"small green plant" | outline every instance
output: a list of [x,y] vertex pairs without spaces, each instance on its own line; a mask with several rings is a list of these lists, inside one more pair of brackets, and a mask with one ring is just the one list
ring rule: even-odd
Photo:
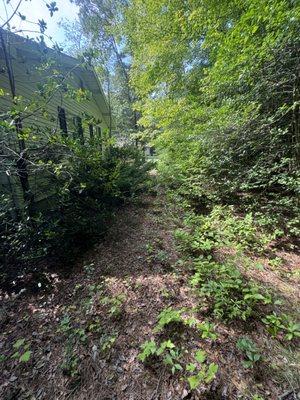
[[151,243],[147,243],[146,246],[146,250],[148,254],[148,255],[152,255],[154,252],[154,247]]
[[154,340],[150,340],[152,341],[147,341],[143,343],[141,347],[141,351],[138,356],[139,360],[143,362],[154,362],[156,358],[161,360],[164,364],[169,367],[172,374],[173,374],[177,371],[182,371],[183,369],[179,361],[180,356],[180,352],[171,340],[167,340],[160,343],[160,345],[157,345]]
[[217,334],[215,333],[214,326],[212,323],[206,321],[199,323],[193,316],[184,320],[185,325],[195,328],[201,333],[201,338],[214,340],[217,338]]
[[272,303],[272,297],[268,292],[262,293],[259,287],[252,282],[246,281],[236,265],[232,262],[218,263],[213,261],[211,257],[204,258],[202,255],[196,259],[194,263],[195,273],[191,279],[191,283],[198,295],[204,300],[211,309],[213,313],[217,318],[225,320],[239,319],[246,320],[252,315],[258,304],[266,305]]
[[168,299],[171,295],[171,294],[167,289],[163,288],[161,292],[161,296],[166,299]]
[[156,355],[157,347],[157,346],[154,340],[150,340],[152,341],[145,341],[141,346],[141,350],[143,350],[139,353],[138,358],[140,361],[144,362],[150,357]]
[[71,337],[67,341],[67,342],[63,356],[63,360],[61,364],[61,368],[64,374],[71,377],[75,377],[79,375],[79,357],[76,355],[75,350],[74,341]]
[[3,362],[7,360],[7,356],[3,355],[5,354],[0,354],[0,362]]
[[95,284],[89,285],[88,288],[89,293],[92,297],[92,295],[101,294],[103,289],[103,285],[101,283],[96,285]]
[[124,294],[120,294],[114,297],[109,297],[107,296],[102,298],[101,301],[102,304],[108,306],[108,312],[110,316],[116,317],[116,318],[120,316],[122,312],[122,307],[125,300],[125,296]]
[[283,319],[274,312],[273,313],[265,316],[262,320],[267,327],[268,332],[274,337],[276,337],[281,330],[284,329]]
[[26,341],[23,337],[22,339],[18,339],[13,345],[13,347],[15,351],[13,355],[10,357],[13,359],[18,359],[19,362],[27,362],[30,360],[32,352],[30,349],[30,344],[26,342]]
[[238,349],[242,351],[244,355],[245,359],[242,363],[245,368],[253,368],[253,367],[261,358],[261,356],[256,346],[250,339],[246,337],[243,337],[238,340],[236,345]]
[[70,331],[71,329],[71,319],[69,315],[66,315],[61,319],[58,330],[61,332],[66,333]]
[[195,363],[190,363],[186,365],[186,371],[194,374],[186,378],[190,386],[191,390],[196,389],[202,382],[209,383],[214,379],[218,370],[218,365],[214,363],[209,364],[208,367],[205,363],[206,359],[206,353],[201,350],[197,350],[194,356]]
[[107,353],[113,346],[117,338],[117,333],[107,334],[104,333],[100,338],[100,348],[103,353]]
[[84,271],[88,277],[91,277],[93,274],[95,270],[95,266],[94,263],[91,263],[83,266]]
[[209,215],[201,215],[189,214],[185,221],[186,226],[190,231],[188,232],[182,229],[175,231],[175,237],[179,242],[182,249],[195,255],[208,255],[214,249],[227,247],[242,251],[252,249],[258,251],[262,251],[272,238],[268,235],[262,233],[254,223],[253,216],[250,212],[242,218],[235,215],[232,207],[215,206]]
[[170,307],[168,307],[161,311],[161,312],[158,317],[158,321],[154,330],[156,332],[162,331],[166,326],[172,323],[184,323],[184,321],[182,317],[183,309],[177,310],[175,310]]
[[157,351],[157,356],[158,356],[162,355],[163,359],[163,363],[169,367],[173,375],[176,371],[180,371],[183,369],[179,362],[180,354],[180,352],[170,340],[166,340],[168,341],[163,341]]
[[87,329],[90,332],[100,332],[101,330],[101,324],[99,318],[96,318],[88,324]]
[[85,329],[79,327],[76,323],[72,322],[71,318],[69,315],[65,315],[61,320],[59,325],[58,332],[64,333],[66,337],[66,338],[71,339],[78,340],[84,344],[87,340],[87,336],[85,330]]
[[167,252],[163,250],[158,250],[160,251],[157,251],[156,255],[155,255],[158,261],[160,261],[162,263],[166,263],[168,261],[169,257],[168,253]]
[[203,322],[197,325],[197,329],[201,332],[201,337],[204,339],[209,339],[214,340],[217,338],[217,334],[215,333],[214,326],[212,323],[208,322]]
[[286,331],[285,338],[286,340],[290,341],[294,339],[295,338],[299,338],[300,336],[300,324],[294,322],[290,320],[285,324],[284,329]]
[[269,259],[268,262],[269,266],[273,269],[277,269],[278,268],[282,265],[283,261],[280,257],[276,257],[272,259]]
[[75,294],[80,290],[84,287],[83,286],[82,284],[76,284],[74,288],[73,293]]

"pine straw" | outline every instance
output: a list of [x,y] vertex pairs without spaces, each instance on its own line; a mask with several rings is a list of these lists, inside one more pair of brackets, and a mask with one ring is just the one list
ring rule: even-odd
[[[186,382],[178,375],[172,376],[163,365],[145,366],[137,359],[140,345],[146,340],[154,338],[153,329],[160,311],[167,306],[178,308],[199,306],[199,302],[192,292],[188,283],[189,275],[188,268],[175,267],[179,257],[173,240],[174,220],[162,199],[146,198],[142,204],[128,207],[120,212],[105,239],[79,259],[70,278],[55,276],[53,290],[33,296],[27,294],[14,298],[3,296],[4,311],[2,317],[1,354],[7,355],[12,354],[12,346],[20,337],[29,341],[33,356],[28,363],[19,363],[9,358],[4,364],[0,380],[0,398],[6,400],[18,399],[57,400],[135,400],[224,399],[237,399],[242,392],[250,395],[261,392],[267,394],[267,399],[276,399],[280,393],[295,386],[295,377],[297,369],[294,349],[283,350],[281,344],[269,337],[259,322],[250,320],[249,324],[227,324],[216,322],[218,338],[215,342],[201,339],[198,333],[189,328],[180,340],[186,349],[185,361],[189,362],[194,351],[200,348],[206,350],[210,362],[216,362],[220,368],[215,381],[208,387],[201,386],[191,393]],[[87,343],[74,343],[73,349],[78,357],[77,375],[73,377],[64,374],[61,368],[69,336],[59,331],[60,322],[65,314],[70,315],[76,326],[87,330]],[[237,338],[245,333],[257,341],[264,349],[264,360],[256,371],[245,371],[241,365],[242,358],[235,345]],[[125,295],[119,315],[110,315],[108,306],[100,302],[102,297],[113,298],[120,295]],[[109,350],[101,351],[103,339],[115,336],[115,342]],[[88,332],[88,326],[98,318],[100,332]],[[288,293],[286,286],[290,287],[294,296],[294,282],[286,280],[282,288]],[[203,313],[196,316],[201,322],[208,317]],[[90,285],[100,285],[91,295]],[[88,271],[82,267],[93,264],[92,270]],[[270,358],[276,367],[274,371],[270,366]],[[86,305],[86,299],[92,299],[91,305]]]

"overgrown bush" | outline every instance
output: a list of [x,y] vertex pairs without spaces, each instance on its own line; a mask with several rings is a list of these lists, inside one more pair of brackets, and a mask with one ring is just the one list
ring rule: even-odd
[[213,1],[209,0],[189,2],[187,6],[180,2],[146,0],[143,4],[139,1],[132,1],[126,10],[122,29],[132,53],[133,65],[131,71],[132,82],[139,96],[138,108],[142,115],[141,122],[147,129],[149,139],[157,148],[159,171],[166,184],[189,200],[196,210],[209,208],[215,204],[225,204],[238,205],[244,211],[260,212],[268,216],[270,228],[277,224],[285,227],[285,232],[295,236],[299,235],[299,166],[300,162],[299,111],[299,25],[300,11],[299,2],[290,0]]
[[[59,159],[39,159],[39,169],[47,171],[52,177],[49,183],[53,191],[51,202],[52,206],[44,210],[24,209],[24,214],[16,218],[13,207],[9,200],[3,197],[1,204],[0,222],[1,242],[1,260],[7,267],[12,263],[21,263],[39,259],[47,255],[61,256],[70,258],[83,248],[89,245],[105,232],[110,223],[115,209],[124,202],[136,196],[147,187],[149,178],[147,172],[150,167],[145,161],[142,153],[134,147],[118,147],[109,143],[93,142],[82,145],[76,141],[65,142],[60,139],[52,140],[50,147],[63,149],[63,156]],[[1,280],[5,280],[4,274]]]
[[185,249],[195,254],[209,254],[214,250],[222,248],[233,248],[239,251],[245,251],[254,250],[261,253],[266,247],[276,236],[278,232],[276,231],[272,234],[266,234],[262,229],[260,231],[259,220],[255,221],[251,212],[242,217],[235,214],[233,207],[216,206],[206,215],[200,215],[190,212],[185,219],[185,229],[180,229],[175,232],[176,236],[180,239],[181,246]]
[[237,267],[232,263],[227,262],[222,264],[213,261],[199,258],[194,264],[195,268],[195,273],[191,281],[193,285],[197,288],[197,292],[202,299],[206,301],[214,316],[226,320],[239,319],[246,320],[255,312],[257,304],[264,305],[272,303],[272,298],[270,294],[262,291],[254,282],[250,282],[245,279]]

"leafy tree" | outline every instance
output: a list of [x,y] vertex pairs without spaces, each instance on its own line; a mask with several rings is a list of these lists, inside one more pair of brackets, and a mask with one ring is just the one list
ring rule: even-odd
[[[54,51],[48,51],[44,42],[46,25],[39,20],[40,34],[36,48],[42,61],[33,67],[39,82],[32,99],[20,96],[9,53],[9,45],[12,35],[0,29],[1,48],[5,56],[5,72],[10,85],[8,90],[0,89],[0,96],[11,97],[11,107],[1,113],[0,130],[0,174],[12,179],[21,180],[25,206],[23,210],[16,209],[12,199],[1,196],[0,219],[0,261],[5,267],[0,277],[0,283],[14,277],[25,264],[49,255],[74,255],[78,249],[96,239],[105,229],[108,218],[112,213],[115,206],[136,195],[145,186],[147,169],[142,154],[129,146],[120,148],[106,130],[102,132],[101,139],[95,137],[85,143],[79,138],[71,138],[61,133],[57,117],[51,114],[47,107],[53,97],[59,95],[62,102],[66,97],[78,102],[88,100],[90,93],[83,89],[76,89],[68,82],[75,68],[84,68],[89,66],[94,55],[87,49],[72,68],[66,71],[60,63],[60,57],[56,57],[60,50],[56,45]],[[47,178],[47,185],[51,186],[52,200],[44,210],[37,210],[31,190],[28,177],[37,173]],[[50,127],[35,124],[35,118],[45,117],[52,122],[58,122]],[[87,126],[91,121],[95,127],[97,123],[91,116],[82,115],[82,124]],[[57,11],[56,3],[52,2],[47,7],[51,15]],[[19,11],[17,6],[12,15]],[[17,139],[19,148],[14,145]],[[11,265],[18,265],[15,269]],[[7,21],[7,27],[11,17]]]
[[[126,140],[130,134],[135,132],[137,127],[137,113],[133,108],[133,104],[136,99],[133,91],[129,83],[130,55],[124,51],[126,50],[118,33],[117,27],[122,18],[123,7],[127,4],[127,0],[108,0],[102,1],[80,0],[76,0],[76,4],[80,7],[80,23],[81,27],[80,31],[89,38],[90,46],[97,51],[97,56],[94,63],[99,73],[104,77],[106,84],[106,89],[111,101],[116,127],[116,132]],[[104,68],[104,74],[100,73]]]
[[[120,30],[132,55],[131,81],[139,99],[136,106],[142,115],[140,122],[159,150],[160,156],[160,169],[167,182],[177,188],[193,202],[207,204],[217,201],[243,202],[244,206],[262,205],[278,216],[297,215],[297,196],[299,188],[299,44],[300,40],[299,31],[300,8],[298,2],[290,0],[204,1],[175,1],[132,0],[124,10],[124,19],[120,25]],[[297,219],[293,220],[291,233],[295,233]]]

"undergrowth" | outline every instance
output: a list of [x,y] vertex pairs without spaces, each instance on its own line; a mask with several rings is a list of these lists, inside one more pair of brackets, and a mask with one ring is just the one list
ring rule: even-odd
[[[218,371],[222,372],[222,365],[208,361],[209,357],[202,348],[194,350],[195,353],[191,357],[191,349],[187,350],[187,340],[196,335],[204,345],[208,340],[211,345],[218,340],[218,325],[231,326],[238,324],[240,333],[233,341],[235,357],[241,360],[242,369],[253,371],[254,375],[270,359],[261,344],[260,336],[275,340],[285,348],[290,346],[295,347],[300,336],[300,325],[295,319],[294,309],[287,313],[284,300],[270,287],[265,287],[254,278],[248,278],[247,271],[257,268],[256,256],[267,258],[274,269],[282,264],[276,258],[269,259],[271,244],[283,234],[279,228],[274,227],[273,231],[267,230],[262,219],[254,219],[252,212],[244,215],[236,213],[234,208],[217,205],[204,214],[196,214],[183,198],[179,206],[181,218],[176,221],[180,227],[173,232],[182,258],[177,264],[177,273],[187,265],[191,293],[197,300],[198,306],[193,308],[185,307],[178,309],[167,307],[159,313],[156,325],[151,333],[156,336],[142,344],[139,358],[142,362],[158,371],[164,365],[171,374],[176,374],[189,385],[190,390],[200,389],[209,392],[210,384],[216,377]],[[256,334],[257,326],[260,326],[260,335]],[[173,195],[172,200],[177,197]]]
[[60,138],[53,138],[52,150],[58,152],[63,148],[65,158],[57,160],[48,159],[40,160],[40,168],[50,173],[51,177],[52,198],[46,208],[34,209],[28,204],[22,215],[16,215],[16,211],[8,198],[3,196],[0,208],[0,265],[2,269],[0,276],[0,283],[5,287],[16,278],[21,266],[26,267],[50,257],[64,261],[72,259],[104,235],[117,208],[125,203],[134,199],[148,187],[150,180],[148,174],[151,164],[146,162],[142,152],[132,146],[119,147],[103,140],[82,144],[76,141],[70,141],[66,143]]

